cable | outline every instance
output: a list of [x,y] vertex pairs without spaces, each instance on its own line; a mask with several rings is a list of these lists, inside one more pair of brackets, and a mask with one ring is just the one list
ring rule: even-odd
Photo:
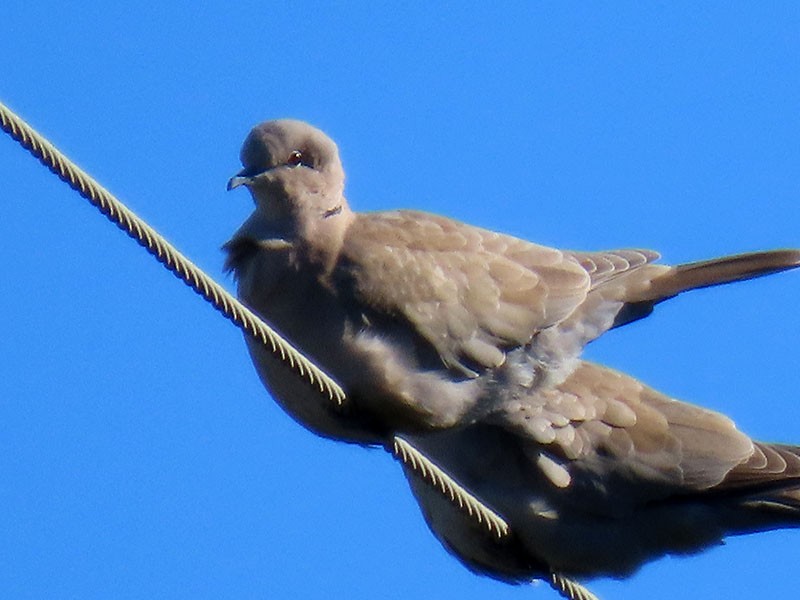
[[325,394],[338,405],[342,405],[346,398],[345,392],[334,380],[315,365],[306,357],[282,338],[253,312],[241,303],[194,264],[108,191],[71,161],[6,106],[0,102],[0,127],[51,171],[93,205],[111,221],[141,245],[165,267],[210,303],[227,318],[244,331],[262,342],[270,351],[292,367],[302,377]]

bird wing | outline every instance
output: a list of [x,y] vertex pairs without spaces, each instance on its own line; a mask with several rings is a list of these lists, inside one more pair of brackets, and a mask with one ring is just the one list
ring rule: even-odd
[[596,510],[618,511],[624,507],[683,494],[722,489],[729,485],[743,486],[743,482],[771,476],[764,469],[770,461],[753,456],[761,455],[750,438],[738,430],[730,419],[716,412],[672,399],[619,372],[582,361],[572,375],[559,385],[505,405],[504,409],[490,418],[496,422],[529,440],[525,452],[556,487],[568,488]]
[[728,532],[746,532],[798,523],[800,511],[800,447],[762,444],[751,441],[725,416],[668,398],[628,376],[582,361],[564,382],[545,391],[506,401],[499,411],[469,425],[410,437],[413,444],[450,477],[506,521],[518,545],[507,545],[503,554],[455,518],[438,489],[411,484],[431,528],[449,549],[474,568],[502,578],[513,576],[516,568],[541,561],[551,569],[576,574],[625,576],[646,561],[668,553],[696,551],[719,540]]
[[349,228],[343,244],[338,274],[348,277],[360,302],[377,311],[407,320],[418,334],[431,344],[445,363],[469,372],[468,364],[481,368],[496,367],[504,362],[506,349],[528,343],[534,334],[564,319],[584,300],[590,286],[590,277],[579,262],[566,253],[427,213],[412,211],[361,213]]

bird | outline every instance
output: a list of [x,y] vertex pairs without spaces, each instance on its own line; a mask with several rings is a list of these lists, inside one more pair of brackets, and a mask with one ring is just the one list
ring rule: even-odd
[[800,525],[800,447],[752,441],[724,415],[668,397],[626,375],[581,359],[583,348],[604,333],[648,316],[658,304],[686,291],[759,277],[800,267],[799,249],[768,250],[670,266],[657,263],[659,253],[641,248],[588,252],[551,248],[433,214],[411,210],[354,213],[344,197],[344,172],[335,143],[320,130],[300,121],[284,119],[259,123],[246,137],[240,155],[243,169],[228,181],[228,189],[247,187],[256,209],[223,247],[240,299],[343,386],[349,402],[339,410],[255,340],[245,337],[256,371],[278,404],[301,425],[321,436],[349,443],[386,446],[398,434],[509,525],[510,534],[500,540],[406,464],[405,472],[427,524],[446,549],[473,571],[513,584],[557,573],[571,578],[626,577],[651,560],[670,554],[698,553],[726,536]]
[[748,279],[800,266],[800,249],[786,249],[744,254],[675,266],[656,264],[658,252],[632,249],[592,252],[558,250],[421,211],[403,210],[357,213],[350,208],[344,196],[344,172],[336,144],[320,130],[302,121],[283,119],[260,123],[248,133],[239,155],[244,168],[227,182],[229,190],[245,186],[254,199],[255,210],[225,245],[226,269],[234,274],[240,299],[343,386],[349,400],[347,410],[338,410],[298,378],[255,339],[245,338],[260,378],[282,408],[305,427],[324,437],[365,445],[383,445],[391,434],[435,431],[476,422],[533,391],[557,385],[573,372],[584,346],[607,331],[647,316],[657,304],[685,291]]
[[667,555],[691,555],[721,543],[725,537],[800,526],[800,446],[757,442],[738,430],[732,420],[719,413],[669,397],[620,372],[582,360],[562,383],[520,398],[516,406],[474,424],[406,437],[414,446],[493,512],[502,516],[512,533],[503,538],[477,522],[407,466],[404,472],[429,527],[445,548],[473,571],[510,583],[520,583],[558,573],[577,580],[628,577],[647,563]]

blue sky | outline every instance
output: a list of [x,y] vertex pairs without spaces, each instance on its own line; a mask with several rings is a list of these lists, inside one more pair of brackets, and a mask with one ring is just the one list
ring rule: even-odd
[[[61,3],[15,3],[0,20],[0,97],[226,287],[219,247],[252,209],[245,192],[226,194],[225,182],[238,169],[238,146],[253,123],[276,117],[295,117],[315,123],[338,141],[348,175],[347,196],[356,209],[420,208],[551,245],[579,249],[646,247],[660,250],[668,263],[773,247],[800,246],[800,7],[795,3],[614,3],[612,7],[519,2],[459,9],[412,2],[391,10],[367,2],[291,4],[172,3],[151,9],[85,2],[77,9]],[[8,598],[554,598],[546,586],[516,588],[472,575],[451,558],[429,534],[397,466],[388,455],[318,439],[284,416],[257,381],[238,332],[9,139],[0,139],[0,179],[3,191],[0,250],[5,259],[0,312],[0,588]],[[743,430],[760,439],[800,443],[798,351],[800,272],[725,288],[697,292],[660,307],[652,318],[606,337],[589,348],[588,357],[633,374],[661,391],[732,415]],[[598,581],[590,587],[604,598],[776,597],[796,592],[800,532],[780,532],[740,538],[696,558],[660,560],[626,582]]]

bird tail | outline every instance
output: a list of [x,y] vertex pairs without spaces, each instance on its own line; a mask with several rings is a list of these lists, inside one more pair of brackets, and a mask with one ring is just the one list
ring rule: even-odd
[[[647,265],[641,269],[641,276],[634,280],[634,284],[620,277],[622,295],[622,306],[615,318],[613,327],[619,327],[648,316],[656,305],[686,291],[746,280],[800,267],[800,249],[783,249],[734,255],[670,267],[659,265]],[[630,275],[635,278],[636,270]]]
[[718,489],[722,493],[738,499],[734,503],[738,508],[738,525],[735,529],[742,533],[785,527],[800,527],[800,446],[777,444],[768,444],[756,442],[754,446],[754,452],[748,461],[731,471]]
[[800,249],[782,249],[727,256],[714,259],[678,265],[663,275],[654,279],[652,283],[652,298],[655,303],[670,298],[682,292],[755,278],[800,267]]

